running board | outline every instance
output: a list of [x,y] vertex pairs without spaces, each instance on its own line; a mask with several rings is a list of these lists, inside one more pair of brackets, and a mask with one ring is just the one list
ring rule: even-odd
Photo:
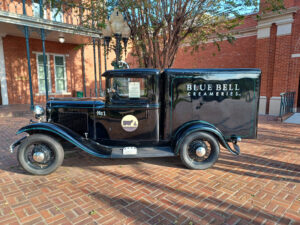
[[113,148],[111,154],[111,158],[138,158],[157,157],[169,157],[176,156],[171,148],[172,147],[148,147],[138,148],[132,147],[136,149],[136,154],[124,154],[124,148]]

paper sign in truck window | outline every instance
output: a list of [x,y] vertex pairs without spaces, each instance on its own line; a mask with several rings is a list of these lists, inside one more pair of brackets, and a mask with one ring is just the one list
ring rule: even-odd
[[138,82],[129,82],[129,89],[128,87],[129,91],[129,98],[140,98],[140,83]]

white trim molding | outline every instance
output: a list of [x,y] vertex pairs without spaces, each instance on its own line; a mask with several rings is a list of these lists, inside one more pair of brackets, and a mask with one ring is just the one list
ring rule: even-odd
[[266,113],[267,98],[266,96],[260,96],[259,105],[259,115],[265,115]]
[[[49,81],[48,92],[49,93],[47,94],[52,93],[52,89],[51,74],[50,59],[50,55],[46,53],[47,61],[47,67],[48,69],[47,74],[47,78]],[[38,91],[39,93],[43,93],[45,92],[41,91],[40,84],[39,79],[40,81],[40,73],[39,66],[40,66],[38,58],[39,56],[43,56],[43,53],[39,54],[36,54],[36,61],[37,71],[38,87]],[[45,81],[46,83],[46,80]]]
[[292,58],[299,58],[300,57],[300,53],[296,54],[292,54],[291,57]]
[[42,29],[42,28],[49,31],[55,31],[63,33],[75,34],[97,38],[101,38],[102,33],[99,30],[95,29],[91,29],[70,24],[57,22],[53,21],[26,15],[13,13],[0,10],[0,22],[8,23],[17,25],[26,26],[34,28]]
[[271,25],[267,27],[261,27],[259,28],[258,26],[257,35],[257,39],[269,38],[270,36]]
[[[66,95],[70,95],[73,93],[69,92],[61,92],[57,93],[48,93],[49,96],[59,96]],[[35,96],[45,96],[45,93],[35,93]]]
[[[257,35],[257,30],[255,26],[254,27],[239,29],[233,30],[231,31],[233,36],[237,39],[242,38],[248,37],[252,37]],[[212,43],[215,41],[220,41],[212,35],[207,41],[203,42],[204,43],[203,44],[207,44]],[[185,42],[180,45],[180,47],[186,47],[191,46],[190,44],[190,40],[186,40]],[[223,41],[225,41],[227,40],[225,37]],[[201,42],[199,42],[198,45],[202,44]]]
[[[66,93],[68,89],[67,80],[66,66],[66,62],[65,55],[56,54],[54,55],[53,56],[54,71],[55,83],[55,89],[56,93]],[[56,65],[56,57],[63,57],[63,61],[64,77],[64,81],[65,85],[64,86],[64,90],[62,91],[58,91],[57,88],[57,69],[56,67],[60,65]]]
[[286,23],[276,23],[277,25],[277,34],[276,34],[277,36],[290,35],[292,32],[292,25],[293,19],[292,19],[288,22],[287,20]]
[[278,116],[279,116],[280,112],[280,109],[281,97],[274,96],[270,98],[269,113],[269,115]]
[[[69,57],[69,54],[62,54],[50,52],[46,52],[46,55],[54,56],[55,55],[59,55],[67,57]],[[34,54],[43,54],[43,52],[33,51],[31,52]]]
[[5,61],[4,54],[3,43],[2,36],[6,36],[1,34],[0,35],[0,78],[1,88],[2,104],[4,105],[8,105],[9,103],[8,98],[7,83],[6,78]]
[[299,10],[299,7],[291,7],[291,8],[277,12],[268,13],[264,15],[263,14],[261,18],[258,22],[257,29],[258,29],[257,36],[258,39],[267,38],[271,37],[270,36],[270,29],[273,23],[277,25],[277,36],[290,35],[292,31],[292,24],[294,20],[293,18],[293,14]]

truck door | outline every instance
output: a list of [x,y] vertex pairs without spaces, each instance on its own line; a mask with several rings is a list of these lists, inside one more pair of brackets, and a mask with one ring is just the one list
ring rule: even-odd
[[[139,142],[147,142],[151,143],[159,141],[159,105],[157,101],[155,92],[157,91],[155,87],[154,79],[149,76],[139,76],[135,75],[133,76],[127,75],[129,76],[122,75],[124,76],[119,76],[107,77],[106,86],[107,87],[106,94],[106,101],[104,109],[100,113],[96,112],[96,119],[97,139],[104,139],[117,142],[125,142],[129,139],[131,143],[135,141]],[[102,130],[97,128],[104,126],[106,133],[103,137]]]

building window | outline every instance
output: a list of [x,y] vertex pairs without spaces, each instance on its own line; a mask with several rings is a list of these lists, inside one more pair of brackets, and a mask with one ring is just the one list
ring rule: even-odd
[[[45,82],[44,65],[44,61],[43,54],[37,54],[37,65],[38,77],[38,81],[39,93],[45,93]],[[51,93],[51,75],[50,70],[49,55],[46,55],[46,59],[47,63],[46,65],[47,71],[48,89],[48,93]]]
[[[40,17],[40,7],[39,0],[34,0],[32,4],[33,12],[33,16],[36,17]],[[47,10],[48,9],[44,8],[43,17],[45,19],[47,19]],[[44,5],[44,1],[42,1],[43,3]]]
[[62,9],[59,8],[62,8],[62,2],[59,0],[53,0],[55,1],[51,1],[51,20],[54,21],[59,22],[63,22],[63,14]]
[[66,70],[65,61],[65,57],[60,55],[56,55],[54,56],[55,68],[55,76],[56,92],[58,93],[67,92],[67,87]]
[[[63,22],[63,13],[59,8],[62,6],[58,7],[62,3],[58,0],[54,0],[56,1],[51,1],[51,13],[50,18],[52,21],[59,22]],[[32,5],[33,11],[33,16],[36,17],[40,17],[40,7],[39,0],[34,0]],[[45,5],[41,6],[44,7],[43,17],[44,19],[48,19],[47,16],[47,8]],[[45,1],[44,0],[42,1],[44,5],[45,3]]]

